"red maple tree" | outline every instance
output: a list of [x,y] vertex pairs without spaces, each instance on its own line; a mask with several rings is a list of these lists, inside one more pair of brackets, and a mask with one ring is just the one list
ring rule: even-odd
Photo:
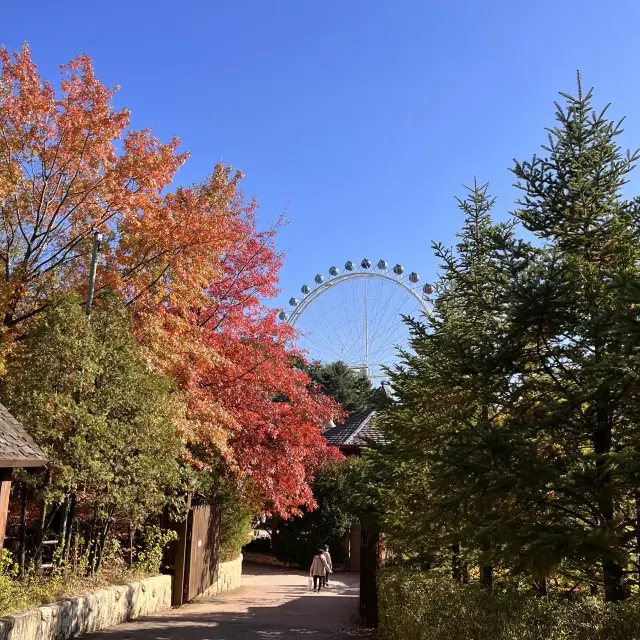
[[95,294],[107,288],[118,292],[131,308],[138,338],[148,349],[151,362],[173,379],[185,398],[182,428],[187,443],[186,454],[197,468],[207,466],[207,455],[224,459],[228,469],[251,481],[265,508],[287,515],[303,505],[314,506],[307,482],[320,463],[339,454],[327,447],[319,431],[323,422],[340,411],[294,364],[293,330],[279,323],[262,301],[275,295],[282,258],[274,249],[275,228],[264,232],[257,229],[255,201],[245,202],[240,189],[241,173],[219,163],[202,183],[169,191],[172,180],[189,155],[178,152],[178,139],[160,143],[149,130],[131,131],[128,111],[113,109],[113,92],[96,78],[90,57],[83,55],[63,66],[59,93],[40,77],[27,46],[13,55],[0,47],[0,327],[0,371],[13,341],[58,294],[73,290],[85,294],[93,231],[104,233]]

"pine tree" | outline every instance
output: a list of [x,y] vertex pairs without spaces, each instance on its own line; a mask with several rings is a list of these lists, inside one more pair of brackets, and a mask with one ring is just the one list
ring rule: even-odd
[[[591,563],[597,559],[601,562],[606,600],[621,600],[626,594],[624,578],[628,562],[626,542],[629,519],[625,512],[625,480],[618,471],[633,427],[624,419],[625,407],[637,391],[636,374],[630,370],[622,338],[628,315],[625,289],[617,284],[637,278],[638,240],[631,223],[638,215],[638,204],[624,201],[621,191],[638,157],[638,152],[624,154],[616,141],[622,127],[606,118],[606,109],[598,113],[591,105],[592,92],[583,93],[579,79],[577,97],[563,94],[567,106],[556,105],[556,127],[550,129],[544,157],[516,163],[513,170],[523,195],[513,216],[538,239],[531,249],[531,262],[520,280],[512,283],[511,323],[519,335],[511,338],[525,346],[528,362],[520,373],[525,399],[512,416],[512,425],[536,445],[536,458],[527,465],[532,483],[531,494],[539,498],[538,513],[547,513],[553,536],[552,555],[564,555],[582,564],[583,574],[592,579]],[[525,463],[518,467],[519,476],[527,475]],[[544,488],[533,479],[544,478]]]
[[316,364],[306,367],[307,372],[312,380],[321,386],[322,391],[341,404],[344,410],[350,415],[368,408],[372,405],[372,389],[371,380],[351,369],[345,362],[337,361],[326,364]]
[[490,588],[492,581],[491,558],[495,552],[491,530],[507,491],[495,462],[495,449],[501,445],[497,427],[509,388],[509,369],[502,364],[511,356],[504,353],[505,313],[501,306],[501,293],[504,288],[503,251],[514,253],[511,225],[495,225],[491,219],[492,200],[487,193],[487,186],[474,185],[467,198],[458,201],[466,219],[455,251],[435,244],[435,252],[441,263],[442,275],[438,283],[434,312],[423,321],[411,321],[413,353],[404,353],[404,364],[392,374],[392,383],[399,402],[384,413],[382,423],[387,444],[377,458],[387,480],[388,524],[406,542],[413,538],[424,545],[430,562],[437,562],[453,548],[453,572],[460,577],[459,544],[475,549],[482,565],[483,582]]

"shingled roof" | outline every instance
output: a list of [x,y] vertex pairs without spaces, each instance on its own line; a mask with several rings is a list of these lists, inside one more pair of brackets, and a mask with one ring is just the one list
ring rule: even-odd
[[38,467],[44,466],[47,460],[44,454],[24,428],[2,404],[0,404],[0,468],[15,468]]
[[375,410],[364,410],[353,415],[344,422],[328,429],[323,434],[328,443],[343,450],[351,450],[358,451],[361,447],[382,442],[382,437],[373,420],[376,414]]

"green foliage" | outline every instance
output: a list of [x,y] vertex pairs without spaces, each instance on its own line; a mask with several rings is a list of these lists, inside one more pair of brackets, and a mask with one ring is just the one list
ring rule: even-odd
[[159,573],[162,563],[164,550],[167,545],[178,538],[177,533],[172,530],[164,530],[155,525],[144,527],[143,534],[143,545],[142,549],[138,554],[135,568],[140,572],[144,574],[155,575]]
[[495,421],[499,419],[499,405],[509,385],[503,369],[511,354],[500,353],[504,344],[508,347],[500,304],[503,281],[500,274],[502,264],[496,257],[497,247],[513,245],[511,225],[493,225],[490,214],[494,201],[487,195],[487,187],[474,185],[466,199],[458,201],[466,219],[455,252],[435,244],[435,252],[443,265],[434,312],[423,320],[409,322],[414,352],[405,354],[403,366],[392,374],[392,382],[398,401],[383,411],[379,421],[386,446],[369,454],[372,469],[382,486],[379,496],[381,516],[393,550],[421,558],[425,564],[431,564],[441,550],[464,540],[478,547],[485,543],[486,529],[495,512],[495,505],[510,488],[491,477],[498,470],[494,464]]
[[341,542],[349,527],[352,517],[349,511],[350,467],[348,462],[344,461],[327,466],[319,471],[312,486],[314,498],[319,507],[312,511],[305,511],[301,516],[285,521],[280,521],[277,526],[278,533],[273,537],[273,549],[278,559],[284,562],[292,563],[304,569],[308,568],[317,550],[325,544],[329,544],[333,562],[344,561]]
[[18,565],[8,550],[2,550],[0,557],[0,616],[47,604],[71,596],[88,594],[97,589],[116,584],[123,584],[153,575],[157,575],[162,553],[161,546],[170,541],[174,532],[165,533],[158,530],[149,535],[147,540],[149,553],[139,564],[131,568],[126,566],[115,543],[107,552],[101,571],[87,578],[89,556],[87,552],[76,562],[55,568],[49,575],[43,575],[32,562],[27,568],[24,575],[20,574]]
[[350,415],[370,407],[372,400],[372,386],[370,380],[347,366],[344,362],[339,361],[323,365],[319,364],[308,366],[307,371],[312,380],[321,386],[324,392],[340,403],[345,411]]
[[[386,445],[370,454],[370,471],[380,484],[377,505],[390,549],[420,565],[448,567],[460,579],[464,562],[481,564],[483,580],[489,588],[494,572],[507,570],[515,583],[524,574],[544,591],[545,578],[554,575],[603,588],[606,599],[613,602],[629,595],[632,575],[638,576],[640,449],[640,360],[640,306],[640,200],[626,200],[622,192],[640,154],[623,152],[617,141],[621,127],[592,106],[592,95],[578,87],[578,97],[564,95],[565,105],[557,105],[556,122],[541,155],[513,166],[522,195],[508,223],[492,222],[493,201],[486,186],[474,185],[459,205],[466,218],[454,249],[433,245],[442,267],[433,312],[410,324],[413,350],[391,376],[397,401],[383,411],[380,421]],[[531,241],[516,237],[523,227]]]
[[220,517],[220,548],[219,555],[221,563],[238,558],[244,545],[251,541],[252,535],[251,519],[253,515],[253,510],[247,498],[237,487],[226,485],[224,490],[218,488],[215,500]]
[[9,364],[1,389],[2,400],[33,436],[48,457],[47,473],[37,478],[36,494],[52,514],[67,507],[72,499],[76,504],[76,513],[82,509],[92,514],[93,523],[85,535],[85,542],[92,547],[91,571],[99,564],[111,525],[118,518],[131,525],[134,530],[141,527],[147,518],[159,514],[167,501],[167,494],[180,482],[178,460],[183,445],[178,434],[176,400],[168,380],[151,369],[142,351],[132,336],[128,311],[117,298],[107,294],[96,304],[89,324],[78,297],[67,296],[41,314],[26,339],[21,342]]
[[0,612],[5,612],[9,610],[22,608],[26,605],[16,593],[16,582],[19,572],[19,567],[14,561],[8,550],[3,549],[0,556]]
[[475,585],[461,585],[442,575],[430,577],[420,572],[396,568],[382,570],[379,587],[380,635],[387,640],[516,640],[623,640],[640,637],[640,607],[636,601],[621,603],[604,603],[598,598],[588,598],[572,600],[533,597],[529,594],[510,592],[490,592]]

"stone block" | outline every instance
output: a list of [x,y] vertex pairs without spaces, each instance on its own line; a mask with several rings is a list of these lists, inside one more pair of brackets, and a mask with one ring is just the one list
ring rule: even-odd
[[64,640],[107,628],[133,619],[169,608],[171,604],[171,576],[158,576],[138,582],[101,589],[91,594],[71,598],[14,615],[0,620],[0,640]]
[[214,583],[197,598],[211,597],[221,593],[239,588],[241,586],[242,566],[243,558],[242,553],[238,558],[224,563],[220,563]]

